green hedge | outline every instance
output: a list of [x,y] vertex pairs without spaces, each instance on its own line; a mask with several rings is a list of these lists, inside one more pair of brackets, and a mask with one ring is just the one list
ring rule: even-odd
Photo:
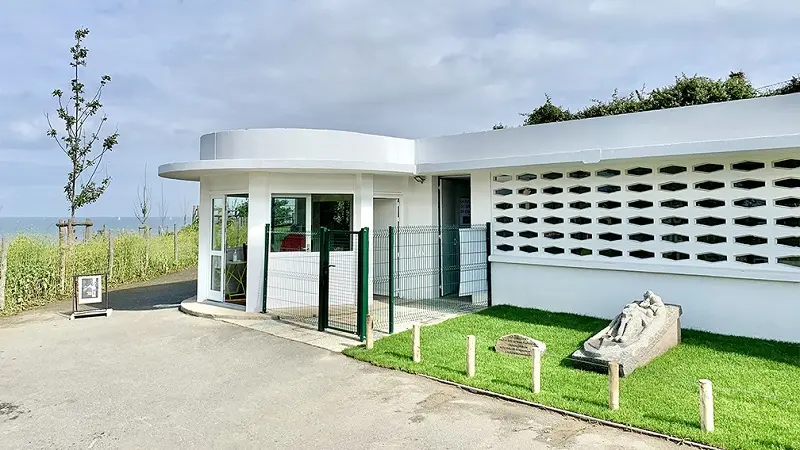
[[[5,306],[0,315],[10,315],[35,307],[71,297],[70,285],[72,274],[103,273],[108,272],[109,248],[108,237],[98,236],[87,242],[75,244],[66,251],[66,293],[61,290],[60,252],[57,242],[40,236],[18,235],[9,242],[5,291]],[[149,237],[149,246],[143,236],[137,233],[123,233],[114,236],[114,262],[113,275],[108,281],[110,287],[149,279],[197,265],[198,233],[195,228],[188,227],[178,232],[178,264],[174,258],[173,233]]]
[[[575,112],[553,103],[551,98],[545,94],[545,103],[527,113],[523,113],[524,119],[523,126],[583,119],[704,104],[796,93],[800,93],[800,76],[794,76],[789,80],[767,89],[756,89],[743,72],[731,72],[728,77],[719,79],[696,75],[692,76],[683,75],[676,77],[672,84],[648,91],[644,88],[621,96],[616,89],[609,100],[605,101],[595,99],[588,105]],[[493,129],[505,129],[506,125],[496,124]]]

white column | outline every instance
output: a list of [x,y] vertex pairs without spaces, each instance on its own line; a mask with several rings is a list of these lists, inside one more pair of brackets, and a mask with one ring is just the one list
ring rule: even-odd
[[374,188],[373,175],[369,174],[357,174],[354,187],[353,226],[354,230],[359,230],[364,227],[369,227],[370,231],[370,250],[368,253],[369,257],[370,279],[368,283],[368,295],[369,303],[372,304],[373,284],[371,280],[373,275],[373,253],[371,250],[373,242],[372,234],[373,224],[373,206]]
[[208,292],[210,284],[210,245],[211,206],[211,201],[208,189],[209,184],[208,179],[200,179],[200,189],[198,213],[199,223],[198,256],[197,301],[205,301],[208,297]]
[[480,171],[472,172],[470,177],[471,195],[471,220],[473,225],[480,225],[485,223],[491,221],[491,171]]
[[265,225],[271,221],[271,198],[268,174],[261,172],[250,172],[249,177],[248,230],[247,275],[246,286],[246,311],[251,312],[260,312],[263,304],[263,287],[265,236]]

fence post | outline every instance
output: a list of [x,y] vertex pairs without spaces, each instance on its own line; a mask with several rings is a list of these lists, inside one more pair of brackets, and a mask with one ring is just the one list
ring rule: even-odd
[[263,267],[263,277],[262,300],[262,313],[266,313],[267,309],[267,299],[268,277],[269,252],[270,250],[270,225],[268,222],[265,226],[264,260]]
[[143,276],[146,276],[149,268],[149,264],[150,230],[150,226],[145,226],[144,234],[145,242],[145,254],[143,271],[142,272]]
[[369,239],[369,227],[364,227],[359,231],[358,246],[358,285],[357,294],[358,292],[357,316],[358,320],[357,325],[357,330],[360,340],[364,341],[366,337],[366,317],[369,312]]
[[178,244],[178,240],[177,225],[173,223],[173,237],[174,257],[174,261],[176,266],[178,266],[179,262]]
[[67,244],[59,249],[60,257],[60,293],[62,294],[66,292],[66,262],[67,256],[66,252],[70,244]]
[[107,278],[111,278],[113,276],[114,266],[114,240],[112,231],[108,229],[108,246],[109,244],[108,251],[108,273]]
[[415,364],[421,362],[421,328],[420,324],[416,323],[412,325],[412,360]]
[[531,351],[532,363],[532,392],[538,394],[541,390],[541,351],[538,346],[533,346]]
[[389,297],[388,304],[389,326],[389,333],[394,334],[395,304],[395,260],[396,256],[395,239],[395,234],[396,230],[394,226],[389,226],[388,247],[389,245],[389,260],[388,264],[389,278]]
[[612,361],[608,363],[609,379],[609,409],[614,410],[619,409],[619,363]]
[[327,228],[321,227],[319,230],[320,248],[319,255],[319,295],[318,318],[318,331],[323,331],[328,327],[329,305],[329,285],[330,257],[329,234]]
[[6,284],[7,264],[7,260],[9,243],[5,239],[4,237],[0,236],[0,311],[3,311],[5,307],[5,288]]
[[699,388],[700,398],[700,425],[702,431],[710,433],[714,431],[714,406],[712,386],[712,381],[705,379],[699,381],[700,389]]
[[474,377],[476,372],[475,361],[476,341],[476,337],[473,335],[467,335],[467,346],[466,350],[467,352],[466,371],[467,377]]
[[491,222],[486,222],[486,250],[487,292],[487,307],[492,307],[492,294],[491,271],[491,263],[489,260],[491,253]]
[[366,318],[366,349],[370,350],[374,348],[374,326],[372,317],[369,313]]

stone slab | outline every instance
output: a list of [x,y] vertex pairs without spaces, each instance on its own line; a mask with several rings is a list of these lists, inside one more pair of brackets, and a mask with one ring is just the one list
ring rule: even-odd
[[543,355],[546,350],[546,345],[545,343],[524,335],[518,334],[510,334],[501,337],[497,340],[494,348],[496,352],[512,355],[530,357],[533,347],[538,347]]
[[[616,360],[620,366],[620,377],[630,375],[636,368],[644,366],[673,347],[680,343],[681,338],[680,317],[683,311],[679,305],[665,304],[663,320],[659,320],[654,326],[644,330],[635,343],[606,351],[601,355],[588,350],[586,345],[582,348],[575,351],[571,356],[573,367],[588,370],[607,373],[608,369],[608,363],[612,360]],[[591,337],[587,342],[597,340],[606,333],[607,327]]]

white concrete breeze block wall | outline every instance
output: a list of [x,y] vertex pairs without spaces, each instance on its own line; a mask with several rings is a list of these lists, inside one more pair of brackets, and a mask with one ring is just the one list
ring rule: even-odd
[[666,302],[684,305],[683,326],[722,333],[795,341],[800,340],[800,183],[800,162],[797,152],[763,151],[673,158],[625,160],[608,163],[541,166],[493,171],[491,182],[493,234],[493,300],[498,303],[611,317],[635,294],[650,289],[662,295]]

